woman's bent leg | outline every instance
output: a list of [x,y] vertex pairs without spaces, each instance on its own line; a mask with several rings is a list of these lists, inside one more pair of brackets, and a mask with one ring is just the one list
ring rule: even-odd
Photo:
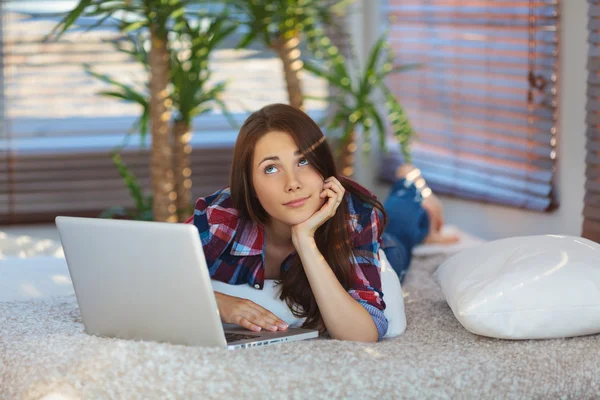
[[390,265],[399,277],[401,284],[406,275],[410,262],[410,257],[404,245],[396,240],[394,237],[386,233],[382,235],[382,248]]
[[[384,207],[388,216],[388,222],[385,231],[385,233],[391,236],[401,245],[406,261],[406,269],[410,263],[412,251],[413,247],[421,243],[428,233],[430,222],[428,214],[421,204],[422,200],[422,196],[416,188],[414,184],[403,179],[400,179],[393,184],[389,197],[385,200]],[[396,271],[396,268],[390,259],[390,263]]]

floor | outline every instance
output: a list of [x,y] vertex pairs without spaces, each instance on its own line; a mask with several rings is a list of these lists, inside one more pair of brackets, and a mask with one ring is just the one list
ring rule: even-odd
[[49,239],[55,241],[61,241],[57,230],[54,224],[40,224],[38,225],[16,225],[4,226],[0,225],[0,231],[12,236],[29,236],[33,238],[42,239]]

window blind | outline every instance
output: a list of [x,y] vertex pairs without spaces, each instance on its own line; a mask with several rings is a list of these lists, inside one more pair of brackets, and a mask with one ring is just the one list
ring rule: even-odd
[[0,178],[0,215],[8,215],[8,196],[4,199],[1,198],[2,194],[7,194],[9,191],[8,187],[9,185],[7,177],[8,177],[8,170],[9,166],[8,159],[8,151],[7,144],[2,143],[5,137],[6,128],[5,130],[5,112],[4,89],[4,76],[3,59],[2,55],[4,52],[2,36],[3,28],[3,18],[1,18],[3,14],[3,4],[0,0],[0,176],[4,176],[4,179]]
[[390,42],[398,64],[417,64],[419,68],[394,74],[389,84],[404,108],[417,136],[413,146],[413,159],[434,191],[458,197],[543,211],[559,206],[554,191],[557,132],[558,49],[559,1],[531,0],[388,0],[382,13],[390,20]]
[[[96,95],[99,91],[109,89],[106,85],[85,73],[83,63],[89,63],[95,71],[142,88],[147,77],[143,67],[115,49],[110,41],[121,37],[115,25],[107,21],[103,26],[84,33],[96,20],[83,19],[57,42],[42,43],[42,38],[61,20],[57,13],[72,9],[77,2],[65,0],[53,1],[9,0],[1,3],[0,56],[0,77],[4,77],[0,100],[0,169],[7,172],[0,174],[0,224],[52,221],[56,215],[95,215],[114,205],[129,207],[134,203],[110,158],[110,151],[120,144],[141,112],[136,106]],[[242,36],[242,30],[233,35],[212,56],[214,82],[226,80],[230,82],[223,98],[239,127],[250,112],[270,103],[288,101],[281,63],[276,54],[256,44],[243,49],[234,49]],[[193,198],[204,196],[227,185],[237,129],[232,127],[220,112],[213,112],[194,119],[192,162]],[[123,153],[123,158],[139,179],[144,190],[150,190],[149,156],[150,137],[145,148],[140,146],[138,136],[132,136]],[[302,78],[305,91],[316,96],[326,96],[327,87],[324,81],[305,74]],[[322,102],[306,101],[308,113],[318,114],[324,107]]]
[[589,6],[588,38],[589,48],[587,67],[588,73],[587,105],[586,110],[587,115],[586,119],[587,131],[586,129],[587,143],[586,148],[587,152],[586,161],[586,182],[583,214],[584,218],[582,236],[600,243],[600,33],[600,0],[588,0]]

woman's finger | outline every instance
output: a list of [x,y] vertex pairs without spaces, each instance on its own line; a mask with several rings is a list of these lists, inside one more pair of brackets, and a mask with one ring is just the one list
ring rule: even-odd
[[327,188],[334,191],[338,196],[343,196],[345,190],[341,185],[334,183],[336,182],[331,182],[325,185],[324,184],[324,189]]
[[325,204],[319,211],[330,218],[336,213],[337,209],[341,203],[343,197],[337,194],[330,189],[328,189],[328,193],[325,195],[329,198]]
[[326,200],[326,202],[322,208],[320,209],[326,212],[336,209],[339,204],[336,193],[331,190],[332,189],[327,189],[322,195]]
[[326,182],[331,182],[335,183],[340,184],[340,182],[336,177],[332,176],[324,180]]
[[259,318],[256,311],[249,307],[240,311],[240,315],[244,319],[257,326],[262,329],[271,330],[272,324],[268,323],[261,318]]
[[288,328],[288,325],[274,314],[268,310],[257,304],[248,300],[248,306],[249,314],[245,317],[254,323],[266,329],[273,331],[280,330],[284,330]]
[[239,316],[235,319],[234,323],[247,329],[253,331],[257,332],[261,331],[261,327],[253,323],[247,319],[241,316]]
[[283,321],[267,310],[265,308],[263,314],[262,312],[262,317],[272,325],[275,326],[276,330],[286,330],[289,326]]
[[248,305],[253,309],[255,315],[259,315],[267,322],[271,325],[276,326],[277,329],[287,329],[288,325],[274,314],[265,308],[253,302],[248,301]]
[[346,190],[339,180],[338,180],[335,178],[333,178],[333,186],[336,190],[338,192],[343,196],[344,195]]
[[326,189],[321,192],[320,197],[324,198],[328,197],[332,198],[336,198],[337,196],[335,192],[331,189]]
[[241,315],[242,317],[251,322],[251,323],[260,327],[263,329],[271,331],[277,331],[277,326],[270,322],[265,318],[257,311],[251,308],[247,308]]

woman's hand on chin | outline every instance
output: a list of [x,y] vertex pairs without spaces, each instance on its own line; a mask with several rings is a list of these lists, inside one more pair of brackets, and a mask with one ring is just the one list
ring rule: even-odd
[[314,239],[314,235],[317,229],[325,223],[329,219],[334,216],[339,206],[343,200],[345,190],[341,183],[334,177],[329,177],[324,181],[322,191],[319,197],[325,200],[323,206],[305,221],[292,227],[292,241],[297,248],[301,241],[308,239]]

